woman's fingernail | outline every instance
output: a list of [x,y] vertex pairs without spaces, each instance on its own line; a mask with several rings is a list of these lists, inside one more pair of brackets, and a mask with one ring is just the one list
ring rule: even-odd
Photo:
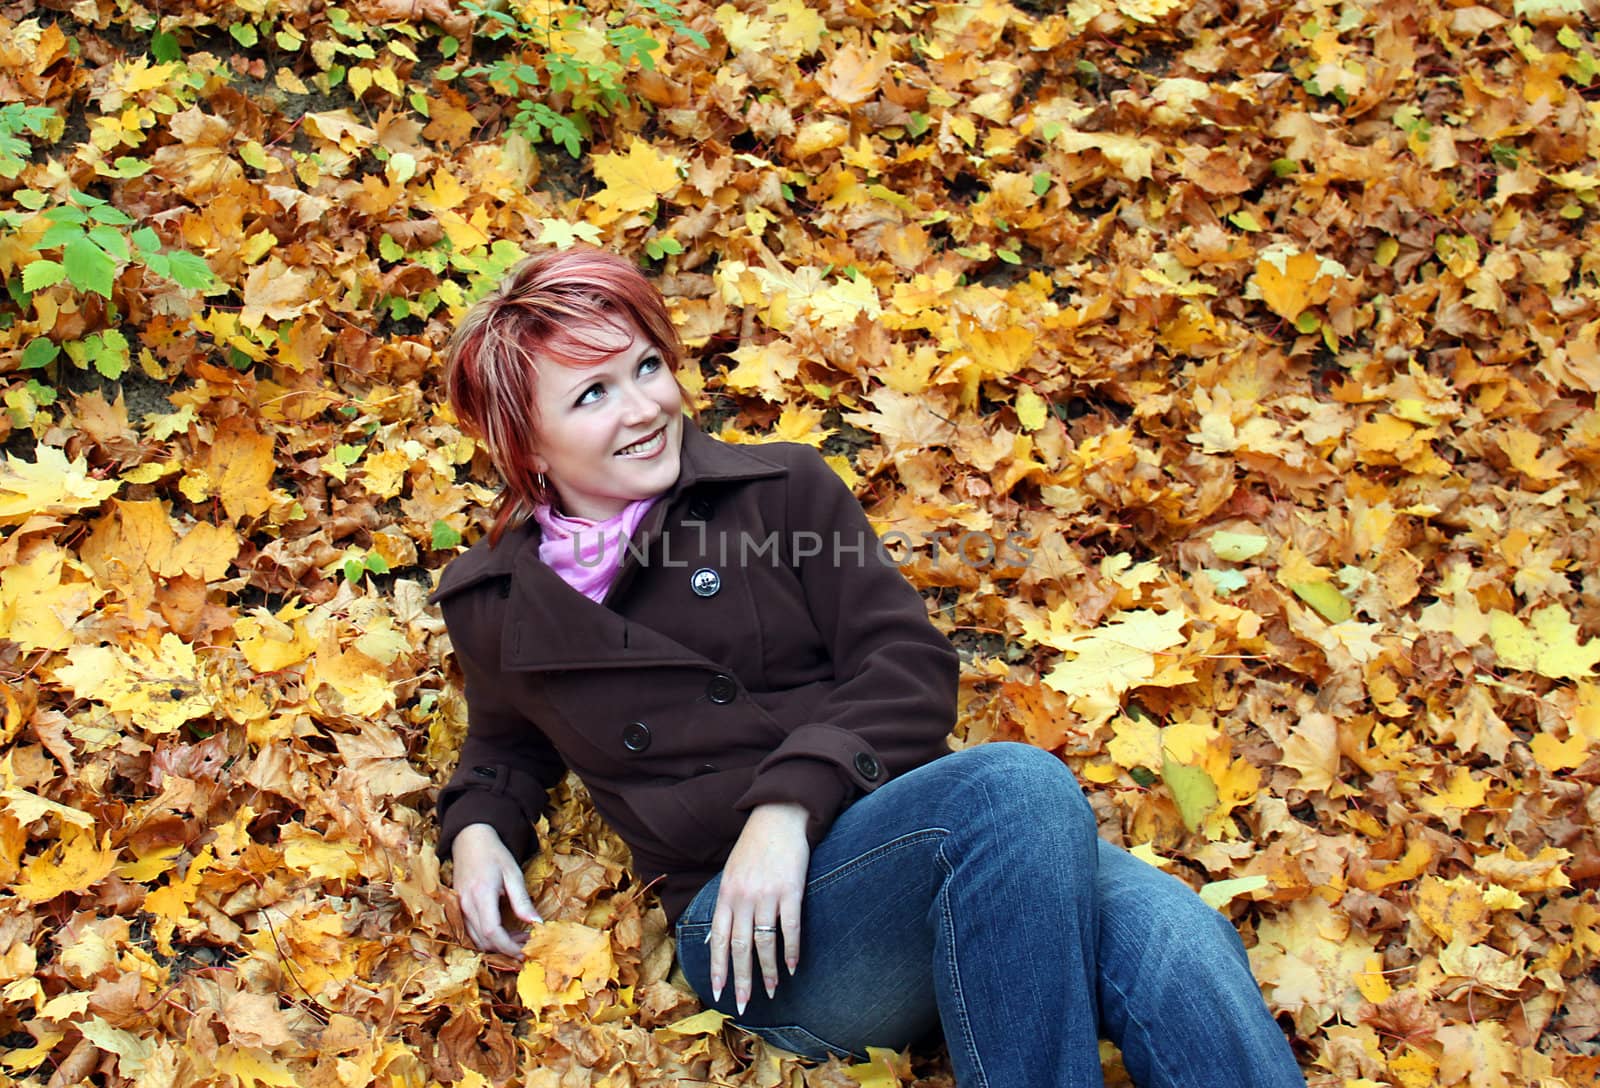
[[703,943],[709,945],[712,935],[710,931],[708,930]]
[[737,1011],[740,1016],[744,1013],[748,999],[746,996],[739,996],[736,1002]]
[[768,979],[765,982],[765,988],[769,998],[770,999],[774,998],[777,984],[776,980]]
[[787,967],[791,978],[795,973],[797,969],[797,961],[793,960],[787,961]]
[[720,999],[724,983],[714,980],[712,985],[713,995],[713,1002],[720,1001]]

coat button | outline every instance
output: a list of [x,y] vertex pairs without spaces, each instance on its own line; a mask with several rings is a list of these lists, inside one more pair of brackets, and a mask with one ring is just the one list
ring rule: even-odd
[[696,774],[708,774],[718,772],[718,767],[713,763],[706,762],[700,765],[697,770]]
[[694,594],[703,598],[708,598],[719,592],[721,585],[720,575],[714,570],[710,568],[699,568],[691,576],[691,588]]
[[622,732],[622,743],[627,750],[637,753],[645,751],[651,743],[651,733],[647,725],[641,722],[632,722],[625,726]]
[[474,776],[482,778],[493,778],[497,775],[493,767],[479,765],[473,768],[472,773]]
[[707,695],[710,701],[716,704],[723,705],[729,704],[737,698],[738,690],[736,682],[728,676],[719,674],[711,679],[707,686]]
[[881,765],[877,758],[868,752],[860,752],[854,758],[854,767],[861,776],[869,781],[875,781],[881,776],[882,770]]
[[689,504],[688,513],[690,519],[696,521],[708,521],[712,515],[713,509],[712,504],[704,499],[696,499]]

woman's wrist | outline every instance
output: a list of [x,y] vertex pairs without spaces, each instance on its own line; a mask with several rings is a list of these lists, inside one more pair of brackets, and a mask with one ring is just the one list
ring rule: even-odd
[[796,802],[768,802],[757,805],[751,809],[749,820],[763,824],[792,825],[803,829],[809,817],[808,809]]

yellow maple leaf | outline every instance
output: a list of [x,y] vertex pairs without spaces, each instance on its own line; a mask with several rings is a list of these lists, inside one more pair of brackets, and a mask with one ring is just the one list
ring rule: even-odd
[[276,468],[272,438],[255,430],[246,422],[237,418],[231,418],[218,429],[214,440],[201,457],[200,465],[207,483],[205,494],[220,499],[229,518],[235,521],[264,514],[274,503],[275,497],[268,485]]
[[341,841],[330,841],[299,824],[285,827],[281,840],[284,845],[284,861],[290,868],[304,873],[319,880],[342,882],[356,875],[359,870],[360,849],[355,844]]
[[259,328],[264,320],[288,320],[297,317],[311,306],[310,289],[315,275],[309,268],[291,268],[275,255],[267,262],[252,269],[245,281],[243,292],[244,305],[239,315],[240,323],[251,328]]
[[17,525],[34,515],[61,516],[99,505],[121,488],[120,480],[97,480],[89,474],[85,457],[79,456],[69,462],[64,452],[58,448],[40,445],[36,450],[36,461],[27,462],[7,453],[5,466],[0,466],[0,525]]
[[1309,307],[1327,301],[1331,294],[1335,279],[1345,276],[1344,268],[1333,261],[1280,245],[1263,252],[1249,283],[1255,294],[1276,314],[1288,321],[1294,321]]
[[68,664],[56,668],[56,679],[87,699],[95,700],[139,729],[154,735],[170,734],[189,721],[209,715],[214,710],[194,649],[171,632],[164,634],[156,648],[135,642],[128,650],[102,645],[78,644],[67,651]]
[[63,837],[50,848],[32,859],[24,867],[21,879],[13,885],[12,890],[19,896],[32,902],[46,901],[64,893],[87,890],[109,875],[115,866],[117,851],[110,846],[110,833],[106,832],[98,844],[92,830],[69,825],[63,831]]
[[655,207],[658,198],[668,196],[675,192],[681,183],[681,160],[675,156],[660,152],[646,140],[638,139],[631,144],[626,153],[608,153],[593,156],[593,173],[606,187],[592,198],[599,207],[611,213],[611,218],[629,213],[646,211]]
[[885,54],[852,42],[837,50],[829,60],[822,73],[819,84],[824,93],[841,104],[852,105],[864,102],[875,94],[882,83],[889,59]]
[[536,1014],[552,1007],[576,1003],[585,996],[597,992],[615,979],[616,969],[608,932],[578,923],[565,921],[551,921],[533,927],[524,949],[525,961],[517,979],[517,991],[525,1007]]
[[727,356],[738,365],[726,374],[724,381],[729,388],[737,392],[757,393],[769,401],[784,401],[793,394],[787,386],[796,376],[800,363],[800,357],[788,341],[776,340],[765,344],[750,342],[743,343]]
[[241,1088],[256,1088],[262,1084],[273,1088],[294,1088],[303,1083],[302,1075],[271,1058],[252,1050],[229,1047],[219,1051],[213,1062],[218,1071],[236,1078]]
[[68,575],[77,571],[77,565],[63,549],[50,545],[38,549],[24,561],[0,571],[0,638],[8,638],[27,650],[65,650],[74,643],[73,627],[102,594],[86,581],[69,580]]
[[1509,613],[1498,609],[1489,613],[1489,636],[1498,657],[1509,668],[1535,671],[1549,678],[1576,680],[1591,676],[1600,660],[1600,639],[1593,639],[1580,645],[1577,640],[1579,630],[1560,604],[1551,604],[1534,612],[1526,625]]
[[1092,631],[1067,635],[1056,640],[1055,648],[1075,655],[1072,660],[1055,665],[1045,677],[1046,685],[1072,697],[1119,693],[1155,675],[1156,653],[1183,644],[1186,616],[1177,612],[1158,613],[1151,610],[1124,612],[1108,623]]
[[714,17],[726,40],[735,53],[753,52],[758,53],[767,50],[774,30],[772,24],[758,16],[741,12],[730,4],[723,4],[714,11]]
[[1503,887],[1518,892],[1545,892],[1571,887],[1571,880],[1563,870],[1564,864],[1572,859],[1572,852],[1562,848],[1545,846],[1531,859],[1513,845],[1498,853],[1479,857],[1474,863],[1474,870]]
[[1258,924],[1258,944],[1249,951],[1252,967],[1272,1008],[1291,1012],[1301,1032],[1309,1036],[1319,1026],[1341,1013],[1353,1021],[1363,1000],[1356,983],[1375,952],[1378,936],[1353,927],[1347,917],[1334,911],[1324,899],[1314,896],[1296,902]]
[[778,41],[785,51],[795,56],[804,56],[817,51],[827,32],[827,25],[820,13],[804,0],[777,0],[766,7],[775,27]]

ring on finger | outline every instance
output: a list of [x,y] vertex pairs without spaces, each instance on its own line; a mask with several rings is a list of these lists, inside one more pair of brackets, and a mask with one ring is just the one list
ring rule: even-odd
[[753,927],[753,932],[758,936],[770,936],[775,935],[778,931],[778,927],[774,925],[757,925]]

